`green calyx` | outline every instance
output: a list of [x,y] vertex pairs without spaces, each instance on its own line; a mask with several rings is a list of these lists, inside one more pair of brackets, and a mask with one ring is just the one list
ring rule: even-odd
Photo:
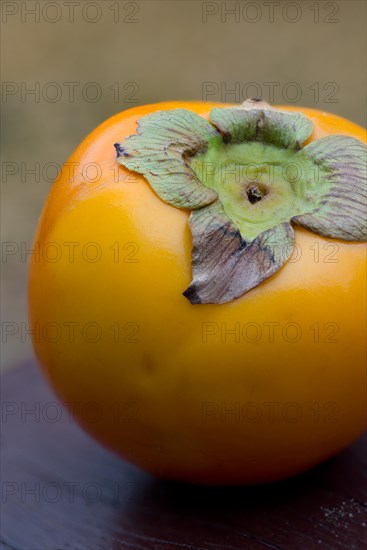
[[304,186],[299,177],[299,171],[305,172],[309,164],[305,158],[301,163],[294,162],[295,152],[290,149],[283,149],[274,145],[257,142],[248,142],[237,144],[226,144],[215,142],[209,146],[206,152],[192,157],[190,165],[199,180],[207,187],[216,192],[226,214],[239,230],[242,238],[246,241],[251,241],[264,231],[279,223],[288,222],[294,215],[303,213],[304,203]]
[[313,123],[301,113],[291,113],[274,110],[266,104],[249,99],[240,107],[213,109],[209,122],[189,110],[158,111],[139,120],[138,133],[115,145],[119,162],[129,169],[143,174],[160,198],[173,206],[192,210],[189,222],[193,239],[192,261],[193,281],[183,294],[193,303],[222,303],[237,298],[279,270],[293,252],[294,236],[291,221],[322,235],[339,239],[360,241],[366,239],[366,146],[359,141],[349,136],[329,136],[313,142],[302,148],[303,143],[312,135]]

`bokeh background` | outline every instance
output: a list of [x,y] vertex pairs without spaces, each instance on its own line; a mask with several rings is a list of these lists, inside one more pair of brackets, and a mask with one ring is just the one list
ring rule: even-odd
[[240,102],[248,96],[261,95],[272,103],[297,104],[334,112],[364,126],[366,119],[366,4],[363,0],[294,2],[282,1],[138,1],[5,1],[1,2],[2,40],[2,127],[2,211],[1,215],[3,248],[2,267],[2,323],[12,323],[20,329],[15,335],[2,335],[2,369],[14,366],[31,354],[30,338],[24,333],[28,326],[26,301],[27,254],[42,207],[57,171],[81,140],[97,125],[117,112],[137,105],[172,99],[195,99]]

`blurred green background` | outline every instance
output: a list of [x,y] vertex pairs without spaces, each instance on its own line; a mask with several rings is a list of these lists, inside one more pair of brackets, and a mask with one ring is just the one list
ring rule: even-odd
[[270,102],[297,104],[334,112],[365,127],[366,115],[366,2],[357,0],[331,2],[303,1],[210,2],[192,1],[81,1],[2,2],[2,212],[1,216],[3,249],[2,268],[2,320],[3,326],[2,367],[6,368],[16,364],[31,354],[26,307],[27,254],[41,209],[56,174],[57,166],[61,166],[81,140],[97,125],[113,114],[136,105],[172,99],[195,99],[240,102],[248,96],[261,95]]

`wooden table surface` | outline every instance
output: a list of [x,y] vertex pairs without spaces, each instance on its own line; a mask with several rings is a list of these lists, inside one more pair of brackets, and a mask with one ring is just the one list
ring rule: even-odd
[[365,549],[367,542],[367,466],[366,438],[362,438],[339,456],[304,474],[285,482],[256,487],[218,488],[198,487],[155,479],[117,458],[89,438],[57,404],[56,400],[33,361],[6,373],[2,378],[2,497],[1,550],[113,549],[196,550],[343,549]]

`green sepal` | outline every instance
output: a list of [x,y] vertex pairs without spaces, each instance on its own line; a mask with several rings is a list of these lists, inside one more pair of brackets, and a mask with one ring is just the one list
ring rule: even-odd
[[363,143],[352,137],[340,135],[332,135],[312,142],[296,154],[294,158],[295,162],[301,162],[302,166],[311,165],[313,170],[303,175],[302,209],[305,213],[293,217],[292,221],[323,236],[351,241],[362,241],[367,239],[367,206],[366,202],[367,192],[367,149]]
[[220,137],[218,133],[210,123],[195,113],[184,109],[177,109],[169,111],[158,111],[139,120],[137,134],[127,137],[120,143],[115,144],[118,162],[133,171],[143,174],[159,197],[167,203],[180,208],[196,209],[211,203],[217,198],[217,193],[203,185],[187,163],[187,159],[194,154],[205,150],[209,142]]
[[284,148],[298,150],[301,146],[311,135],[314,127],[312,121],[300,113],[285,112],[274,110],[254,109],[245,109],[241,107],[235,107],[233,108],[214,108],[211,113],[210,119],[221,133],[226,143],[240,143],[246,141],[259,141],[263,143],[272,144]]
[[294,244],[294,233],[290,224],[282,223],[262,233],[249,243],[243,240],[237,228],[226,215],[219,200],[201,209],[192,212],[189,219],[193,242],[192,257],[192,267],[193,279],[190,285],[183,293],[193,304],[212,303],[225,303],[241,296],[278,271],[292,253]]

